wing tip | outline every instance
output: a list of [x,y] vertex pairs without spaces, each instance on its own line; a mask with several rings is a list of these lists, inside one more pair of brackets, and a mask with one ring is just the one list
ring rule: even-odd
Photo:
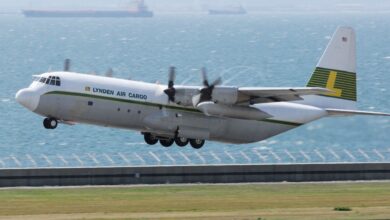
[[349,116],[356,115],[361,115],[378,116],[390,116],[390,113],[379,112],[369,111],[352,110],[344,109],[325,109],[329,115],[345,115]]

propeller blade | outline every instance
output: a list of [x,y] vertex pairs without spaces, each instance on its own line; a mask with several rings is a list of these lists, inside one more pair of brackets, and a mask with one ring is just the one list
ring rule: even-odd
[[169,77],[168,84],[168,88],[173,88],[175,79],[175,67],[171,66],[169,70]]
[[202,77],[202,81],[204,86],[209,87],[209,85],[207,77],[207,72],[205,67],[202,67],[201,71]]
[[209,86],[214,88],[216,85],[220,85],[222,82],[222,81],[221,77],[219,77],[210,85],[212,86]]
[[168,99],[170,102],[174,102],[175,100],[175,92],[176,92],[174,88],[173,87],[171,88],[165,89],[164,92],[168,97]]
[[175,97],[176,91],[174,87],[175,75],[175,67],[171,66],[169,70],[168,83],[168,88],[164,90],[164,92],[168,97],[168,101],[173,102],[175,101]]
[[65,59],[64,64],[64,71],[68,72],[69,70],[70,72],[70,66],[71,62],[70,59]]
[[199,94],[193,97],[193,105],[196,107],[199,103],[212,100],[212,94],[215,87],[216,86],[221,84],[222,82],[222,81],[221,77],[219,77],[211,84],[209,84],[207,76],[206,68],[203,67],[201,71],[202,75],[203,85],[204,86],[201,90],[200,88]]
[[212,86],[210,87],[204,88],[200,90],[200,97],[199,102],[210,101],[211,101],[212,97],[213,88],[215,87]]

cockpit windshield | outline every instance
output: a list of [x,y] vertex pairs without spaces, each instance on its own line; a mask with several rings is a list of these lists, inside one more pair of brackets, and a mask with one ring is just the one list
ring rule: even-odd
[[34,77],[34,79],[33,80],[38,82],[43,83],[48,85],[61,86],[61,82],[60,77],[56,76],[48,76],[50,77],[45,78],[47,77]]

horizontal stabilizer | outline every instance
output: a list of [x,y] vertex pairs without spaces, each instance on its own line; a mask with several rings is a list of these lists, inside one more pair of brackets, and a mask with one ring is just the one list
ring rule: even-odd
[[331,117],[332,116],[347,116],[360,115],[364,115],[381,116],[390,116],[390,114],[388,113],[377,112],[367,111],[350,110],[338,109],[325,109]]

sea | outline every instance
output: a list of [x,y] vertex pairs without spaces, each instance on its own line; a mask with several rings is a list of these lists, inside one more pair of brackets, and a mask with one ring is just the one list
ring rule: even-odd
[[338,26],[351,26],[357,31],[358,108],[363,110],[390,112],[390,13],[366,13],[362,12],[320,13],[261,13],[238,16],[210,16],[206,14],[161,14],[149,19],[141,18],[26,18],[21,15],[0,15],[0,168],[37,167],[109,166],[138,165],[268,163],[369,162],[390,161],[390,119],[386,117],[363,116],[324,118],[260,142],[240,145],[207,141],[203,149],[195,150],[188,146],[183,148],[175,146],[165,148],[158,145],[150,146],[144,144],[143,137],[137,132],[83,124],[71,126],[62,124],[55,130],[45,130],[42,125],[43,118],[27,110],[15,101],[15,94],[19,89],[27,87],[32,82],[32,75],[49,71],[62,70],[64,59],[72,59],[71,71],[102,75],[111,67],[114,77],[166,84],[170,65],[177,68],[176,84],[201,85],[200,67],[206,67],[211,81],[221,75],[224,85],[251,86],[305,86],[330,38]]

